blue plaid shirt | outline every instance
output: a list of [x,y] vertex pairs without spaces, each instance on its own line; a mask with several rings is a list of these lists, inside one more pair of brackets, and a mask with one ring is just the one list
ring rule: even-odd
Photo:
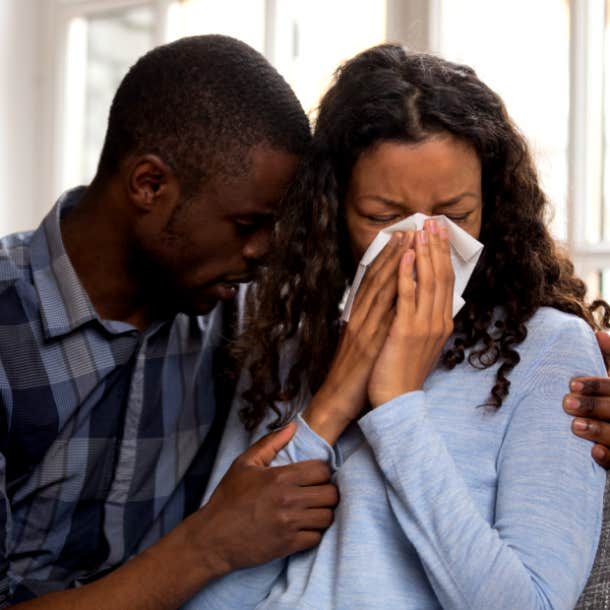
[[75,204],[83,190],[76,189],[64,194],[36,231],[7,236],[0,243],[0,607],[91,581],[118,566],[159,539],[199,506],[216,448],[218,435],[212,373],[213,359],[221,332],[221,307],[201,319],[181,314],[142,333],[126,323],[99,319],[61,244],[60,219],[63,212]]

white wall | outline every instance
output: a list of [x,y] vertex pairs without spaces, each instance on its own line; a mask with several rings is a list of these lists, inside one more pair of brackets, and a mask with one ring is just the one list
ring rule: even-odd
[[39,139],[41,128],[41,69],[40,64],[42,20],[40,14],[41,5],[39,0],[0,0],[0,235],[17,230],[29,229],[39,222],[41,213],[36,204],[39,175]]

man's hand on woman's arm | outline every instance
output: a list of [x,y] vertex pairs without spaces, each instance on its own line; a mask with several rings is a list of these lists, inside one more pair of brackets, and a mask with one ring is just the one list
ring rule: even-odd
[[[606,469],[610,469],[610,377],[576,377],[569,382],[571,392],[564,397],[563,405],[565,412],[576,417],[572,423],[572,430],[576,435],[589,440],[593,442],[592,454],[595,460]],[[597,332],[597,338],[608,368],[610,368],[610,335],[604,332]]]
[[332,509],[338,501],[337,489],[329,483],[331,470],[324,462],[312,461],[274,468],[268,466],[277,453],[293,436],[296,426],[290,425],[265,437],[236,459],[207,504],[200,509],[154,545],[106,577],[80,588],[52,594],[15,606],[21,610],[75,610],[83,608],[90,610],[174,610],[183,604],[210,581],[236,569],[262,563],[312,547],[319,542],[322,533],[332,522]]

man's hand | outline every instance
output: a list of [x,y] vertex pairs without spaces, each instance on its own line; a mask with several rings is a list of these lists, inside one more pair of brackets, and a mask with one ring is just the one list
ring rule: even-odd
[[[571,380],[570,387],[571,392],[564,397],[563,405],[566,412],[576,417],[572,423],[572,429],[575,434],[595,443],[592,449],[592,456],[603,468],[610,469],[610,379],[606,377],[577,377]],[[610,367],[610,335],[603,332],[597,332],[597,338],[608,369]]]
[[292,438],[296,425],[290,425],[263,438],[235,461],[207,504],[148,549],[107,576],[85,586],[42,596],[14,607],[25,610],[107,610],[176,610],[209,582],[231,570],[269,561],[316,545],[332,520],[332,509],[338,501],[337,489],[329,483],[330,471],[325,462],[313,461],[278,467],[268,467],[276,453]]
[[291,424],[285,428],[263,438],[235,461],[205,506],[189,518],[199,523],[202,561],[210,561],[211,555],[223,572],[263,563],[307,549],[319,543],[322,533],[332,523],[333,509],[338,501],[337,488],[329,483],[331,474],[328,465],[321,461],[306,461],[285,466],[268,467],[272,460],[294,434],[295,424]]

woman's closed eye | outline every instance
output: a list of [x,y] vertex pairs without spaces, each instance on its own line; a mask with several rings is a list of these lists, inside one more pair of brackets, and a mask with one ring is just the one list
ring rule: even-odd
[[[390,214],[388,215],[365,215],[366,219],[372,223],[379,224],[387,224],[399,221],[405,215],[395,214]],[[471,211],[461,214],[444,214],[448,219],[457,224],[464,223],[468,220],[472,213]]]
[[446,217],[453,222],[458,224],[466,222],[469,218],[472,213],[473,212],[466,212],[468,213],[460,214],[446,214]]
[[390,215],[365,215],[366,219],[373,223],[378,224],[387,224],[392,222],[396,222],[404,216],[397,214],[392,214]]

